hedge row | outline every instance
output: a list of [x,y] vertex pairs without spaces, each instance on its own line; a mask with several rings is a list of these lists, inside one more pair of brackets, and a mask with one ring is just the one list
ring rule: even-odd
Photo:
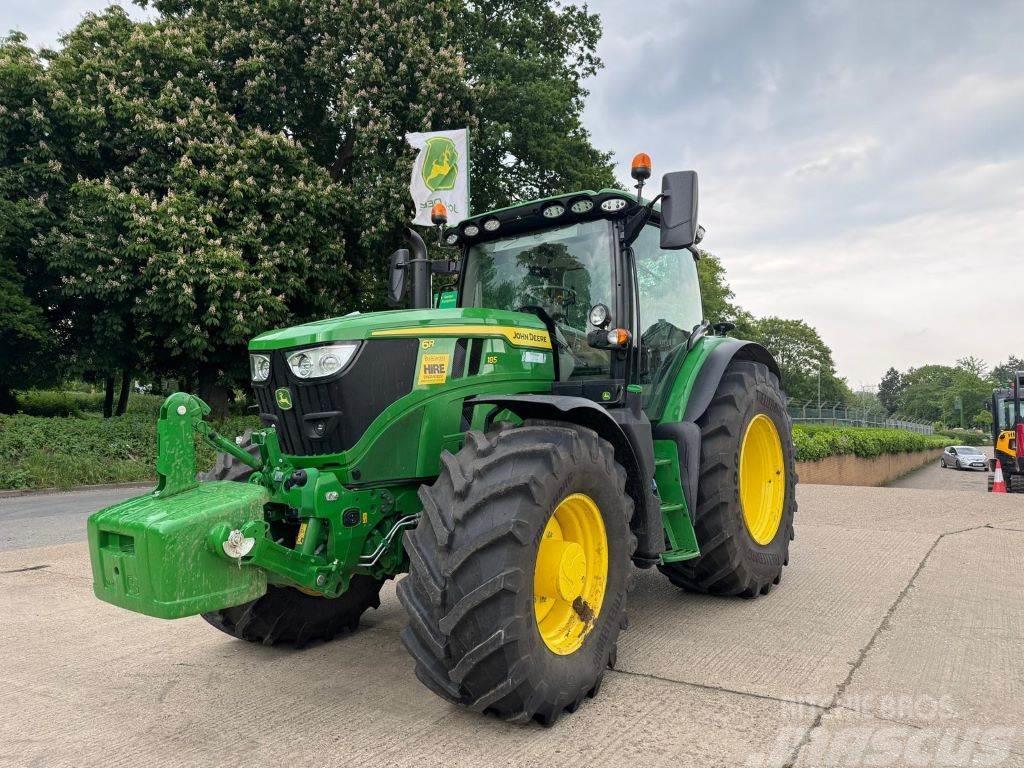
[[[129,413],[123,416],[106,419],[92,418],[48,418],[24,415],[0,416],[0,489],[65,488],[80,485],[150,480],[155,477],[156,434],[154,416],[148,413]],[[258,425],[258,419],[251,417],[233,417],[218,425],[218,431],[230,436],[242,433],[246,428]],[[213,451],[204,443],[199,443],[197,462],[201,468],[213,463]]]
[[890,453],[915,452],[941,448],[950,444],[948,438],[934,435],[924,435],[903,430],[878,428],[840,427],[796,424],[793,428],[793,436],[798,461],[816,461],[835,455],[855,455],[866,459]]
[[991,435],[987,433],[979,433],[975,431],[963,429],[950,429],[935,433],[945,439],[947,445],[956,445],[979,446],[989,445],[993,442]]

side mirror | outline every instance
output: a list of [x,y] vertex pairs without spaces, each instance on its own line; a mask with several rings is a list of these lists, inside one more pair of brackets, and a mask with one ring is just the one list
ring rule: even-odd
[[387,297],[389,305],[393,307],[401,305],[404,301],[406,289],[406,268],[410,260],[410,250],[402,248],[395,251],[390,257],[388,293]]
[[697,175],[695,171],[680,171],[665,174],[662,179],[660,245],[662,249],[672,250],[690,247],[697,241],[698,229],[697,221],[698,203],[698,192]]

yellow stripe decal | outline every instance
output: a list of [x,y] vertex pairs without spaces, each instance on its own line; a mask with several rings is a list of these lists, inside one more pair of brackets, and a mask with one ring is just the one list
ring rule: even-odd
[[371,332],[371,337],[421,337],[446,336],[474,337],[502,336],[514,346],[551,350],[552,347],[548,331],[510,326],[466,325],[452,325],[450,326],[430,326],[376,330]]

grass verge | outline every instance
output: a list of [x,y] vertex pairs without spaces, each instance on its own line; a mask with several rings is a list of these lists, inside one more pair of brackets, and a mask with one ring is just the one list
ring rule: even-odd
[[[149,412],[130,413],[123,416],[106,419],[86,417],[49,418],[26,415],[0,416],[0,490],[48,488],[67,488],[82,485],[155,480],[154,466],[156,454],[155,417]],[[807,425],[795,425],[793,431],[798,461],[815,461],[834,455],[849,454],[869,458],[889,453],[929,450],[949,444],[948,437],[928,436],[895,429],[855,428]],[[230,417],[216,426],[222,434],[232,436],[259,425],[257,417]],[[204,443],[198,442],[197,464],[201,468],[213,464],[214,452]]]
[[[67,488],[82,485],[155,480],[156,420],[151,413],[130,413],[109,419],[91,418],[49,418],[24,415],[0,416],[0,490],[46,488]],[[217,425],[218,431],[232,437],[260,424],[256,417],[232,417]],[[198,443],[197,465],[202,468],[213,464],[214,452],[204,443]]]

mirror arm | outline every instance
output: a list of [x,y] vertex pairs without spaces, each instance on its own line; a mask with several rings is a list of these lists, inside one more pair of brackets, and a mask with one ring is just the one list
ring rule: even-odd
[[431,272],[435,274],[451,274],[458,273],[461,268],[461,263],[459,260],[447,259],[435,260],[429,262]]
[[649,220],[656,202],[664,196],[659,194],[627,218],[624,225],[623,243],[627,247],[631,245],[639,235],[643,227]]
[[709,323],[706,319],[702,319],[702,321],[694,326],[687,341],[686,347],[686,351],[689,352],[700,338],[706,336],[708,331],[711,327]]

